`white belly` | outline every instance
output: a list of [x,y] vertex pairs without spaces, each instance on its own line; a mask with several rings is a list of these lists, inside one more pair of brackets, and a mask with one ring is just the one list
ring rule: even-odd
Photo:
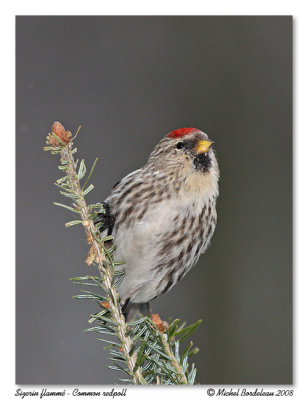
[[[199,200],[194,197],[190,199],[179,197],[177,201],[164,200],[164,201],[155,205],[144,214],[142,220],[126,226],[121,225],[114,233],[114,241],[116,248],[114,256],[116,261],[125,261],[124,265],[118,267],[125,271],[125,277],[119,288],[119,291],[123,302],[129,298],[131,302],[141,303],[149,301],[156,296],[152,295],[157,291],[157,287],[165,272],[154,273],[152,269],[157,263],[158,254],[160,245],[163,244],[164,238],[173,231],[175,226],[173,222],[176,218],[181,219],[192,214],[200,213],[208,199],[206,198]],[[172,248],[167,255],[170,260],[179,252],[177,248]]]

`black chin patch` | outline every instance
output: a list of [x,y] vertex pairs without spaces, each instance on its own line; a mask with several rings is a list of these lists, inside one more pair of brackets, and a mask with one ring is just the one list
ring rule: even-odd
[[211,159],[208,154],[209,153],[201,153],[194,158],[193,163],[196,169],[201,172],[205,172],[208,171],[212,164]]

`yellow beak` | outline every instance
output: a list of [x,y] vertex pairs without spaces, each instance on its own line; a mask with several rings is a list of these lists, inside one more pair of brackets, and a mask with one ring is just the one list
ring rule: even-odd
[[210,140],[200,140],[197,145],[195,149],[197,155],[198,154],[202,153],[206,153],[208,152],[210,147],[214,142]]

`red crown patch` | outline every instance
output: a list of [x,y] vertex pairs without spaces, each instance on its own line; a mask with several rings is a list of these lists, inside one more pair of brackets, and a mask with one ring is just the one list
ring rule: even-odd
[[201,132],[200,130],[192,127],[188,128],[181,128],[173,131],[167,134],[169,135],[166,135],[170,138],[175,138],[182,137],[186,135],[188,135],[192,133]]

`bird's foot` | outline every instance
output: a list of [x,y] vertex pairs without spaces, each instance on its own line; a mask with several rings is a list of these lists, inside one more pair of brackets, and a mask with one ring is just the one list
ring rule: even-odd
[[104,210],[103,212],[99,212],[94,220],[94,223],[100,232],[102,232],[106,230],[107,229],[108,230],[107,235],[111,235],[115,220],[111,213],[110,209],[110,205],[106,202],[103,202],[102,205]]

